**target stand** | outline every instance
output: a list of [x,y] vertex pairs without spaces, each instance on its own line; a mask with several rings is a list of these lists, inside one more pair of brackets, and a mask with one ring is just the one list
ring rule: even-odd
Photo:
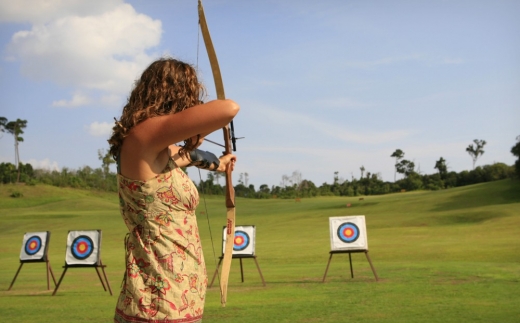
[[[53,297],[55,295],[66,273],[69,268],[87,268],[85,267],[95,268],[97,274],[102,286],[105,291],[109,291],[110,295],[113,295],[104,269],[107,265],[103,265],[100,257],[101,239],[101,230],[92,230],[90,231],[69,231],[67,239],[67,244],[64,270],[58,282],[52,295]],[[100,273],[99,269],[100,267],[103,274],[104,281]]]
[[43,232],[27,232],[24,236],[20,256],[20,265],[8,289],[8,292],[12,288],[22,268],[25,263],[37,263],[44,262],[46,263],[47,283],[47,290],[50,290],[50,277],[51,275],[55,286],[56,282],[48,257],[48,249],[50,238],[50,233],[48,230]]
[[368,253],[368,246],[365,222],[365,216],[345,216],[343,217],[333,217],[329,218],[331,241],[331,249],[329,258],[322,281],[324,284],[332,258],[334,254],[348,253],[350,266],[351,278],[354,278],[352,259],[351,253],[365,253],[367,259],[369,263],[376,280],[377,282],[379,279]]
[[[242,284],[244,280],[243,264],[242,259],[254,259],[257,268],[264,287],[266,286],[266,284],[255,254],[255,240],[256,228],[253,224],[247,226],[236,226],[235,229],[234,244],[233,248],[232,259],[239,259],[240,263],[241,278]],[[226,227],[223,228],[222,256],[219,257],[219,261],[209,287],[211,288],[215,279],[219,273],[219,270],[225,253],[226,233]]]

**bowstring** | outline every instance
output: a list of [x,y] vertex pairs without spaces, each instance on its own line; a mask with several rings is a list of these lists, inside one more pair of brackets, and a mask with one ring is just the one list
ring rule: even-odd
[[205,196],[204,187],[201,176],[201,172],[199,168],[197,168],[198,170],[200,182],[199,183],[200,189],[202,194],[205,211],[210,237],[212,248],[214,263],[216,270],[218,279],[219,287],[220,285],[220,274],[218,265],[216,259],[216,255],[215,250],[212,233],[211,227],[209,219],[209,215],[206,201]]

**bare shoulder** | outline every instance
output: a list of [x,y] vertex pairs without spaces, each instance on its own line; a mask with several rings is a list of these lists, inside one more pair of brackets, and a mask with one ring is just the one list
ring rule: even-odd
[[155,176],[161,172],[167,164],[170,157],[168,147],[158,152],[148,149],[139,144],[139,140],[130,134],[124,141],[121,148],[120,163],[120,169],[121,175],[131,179],[145,181]]

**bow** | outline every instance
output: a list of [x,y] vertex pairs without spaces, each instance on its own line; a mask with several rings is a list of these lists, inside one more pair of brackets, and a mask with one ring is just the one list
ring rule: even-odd
[[[235,229],[235,194],[232,182],[232,172],[229,164],[226,170],[226,203],[227,211],[226,240],[223,258],[220,282],[221,302],[222,307],[225,307],[227,299],[227,289],[229,274],[231,266]],[[199,22],[201,30],[212,71],[215,84],[217,99],[225,99],[224,87],[216,54],[206,21],[204,11],[201,0],[198,0],[198,7]],[[233,122],[231,120],[230,124],[222,128],[224,136],[225,148],[224,155],[231,153],[231,149],[236,150]]]

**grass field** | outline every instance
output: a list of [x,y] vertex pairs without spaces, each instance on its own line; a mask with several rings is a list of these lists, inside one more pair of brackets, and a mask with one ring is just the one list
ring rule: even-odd
[[[208,291],[204,322],[445,322],[520,322],[520,181],[505,180],[440,191],[415,192],[366,197],[361,201],[356,197],[328,197],[300,200],[265,200],[237,199],[237,225],[257,225],[256,252],[267,286],[263,287],[253,260],[244,259],[245,282],[241,283],[239,261],[234,260],[230,277],[227,307],[221,308],[218,288],[214,287]],[[58,188],[44,185],[28,186],[0,185],[0,302],[1,322],[111,322],[124,270],[123,238],[127,230],[119,214],[117,195],[113,194]],[[102,256],[114,296],[103,290],[94,269],[90,268],[69,269],[56,296],[46,288],[45,264],[41,263],[24,265],[11,291],[7,291],[19,265],[20,250],[24,233],[32,231],[51,231],[50,261],[57,280],[62,272],[68,230],[101,229],[103,233]],[[321,282],[330,252],[328,216],[365,215],[371,259],[381,280],[376,282],[364,254],[352,254],[355,278],[351,278],[347,255],[334,255],[325,284]],[[218,259],[221,249],[221,231],[225,221],[224,198],[206,197],[209,220],[205,219],[204,200],[199,207],[199,225],[210,278],[216,265],[213,248]],[[213,244],[210,239],[208,221],[212,230]],[[14,193],[21,193],[23,197],[9,197]]]

